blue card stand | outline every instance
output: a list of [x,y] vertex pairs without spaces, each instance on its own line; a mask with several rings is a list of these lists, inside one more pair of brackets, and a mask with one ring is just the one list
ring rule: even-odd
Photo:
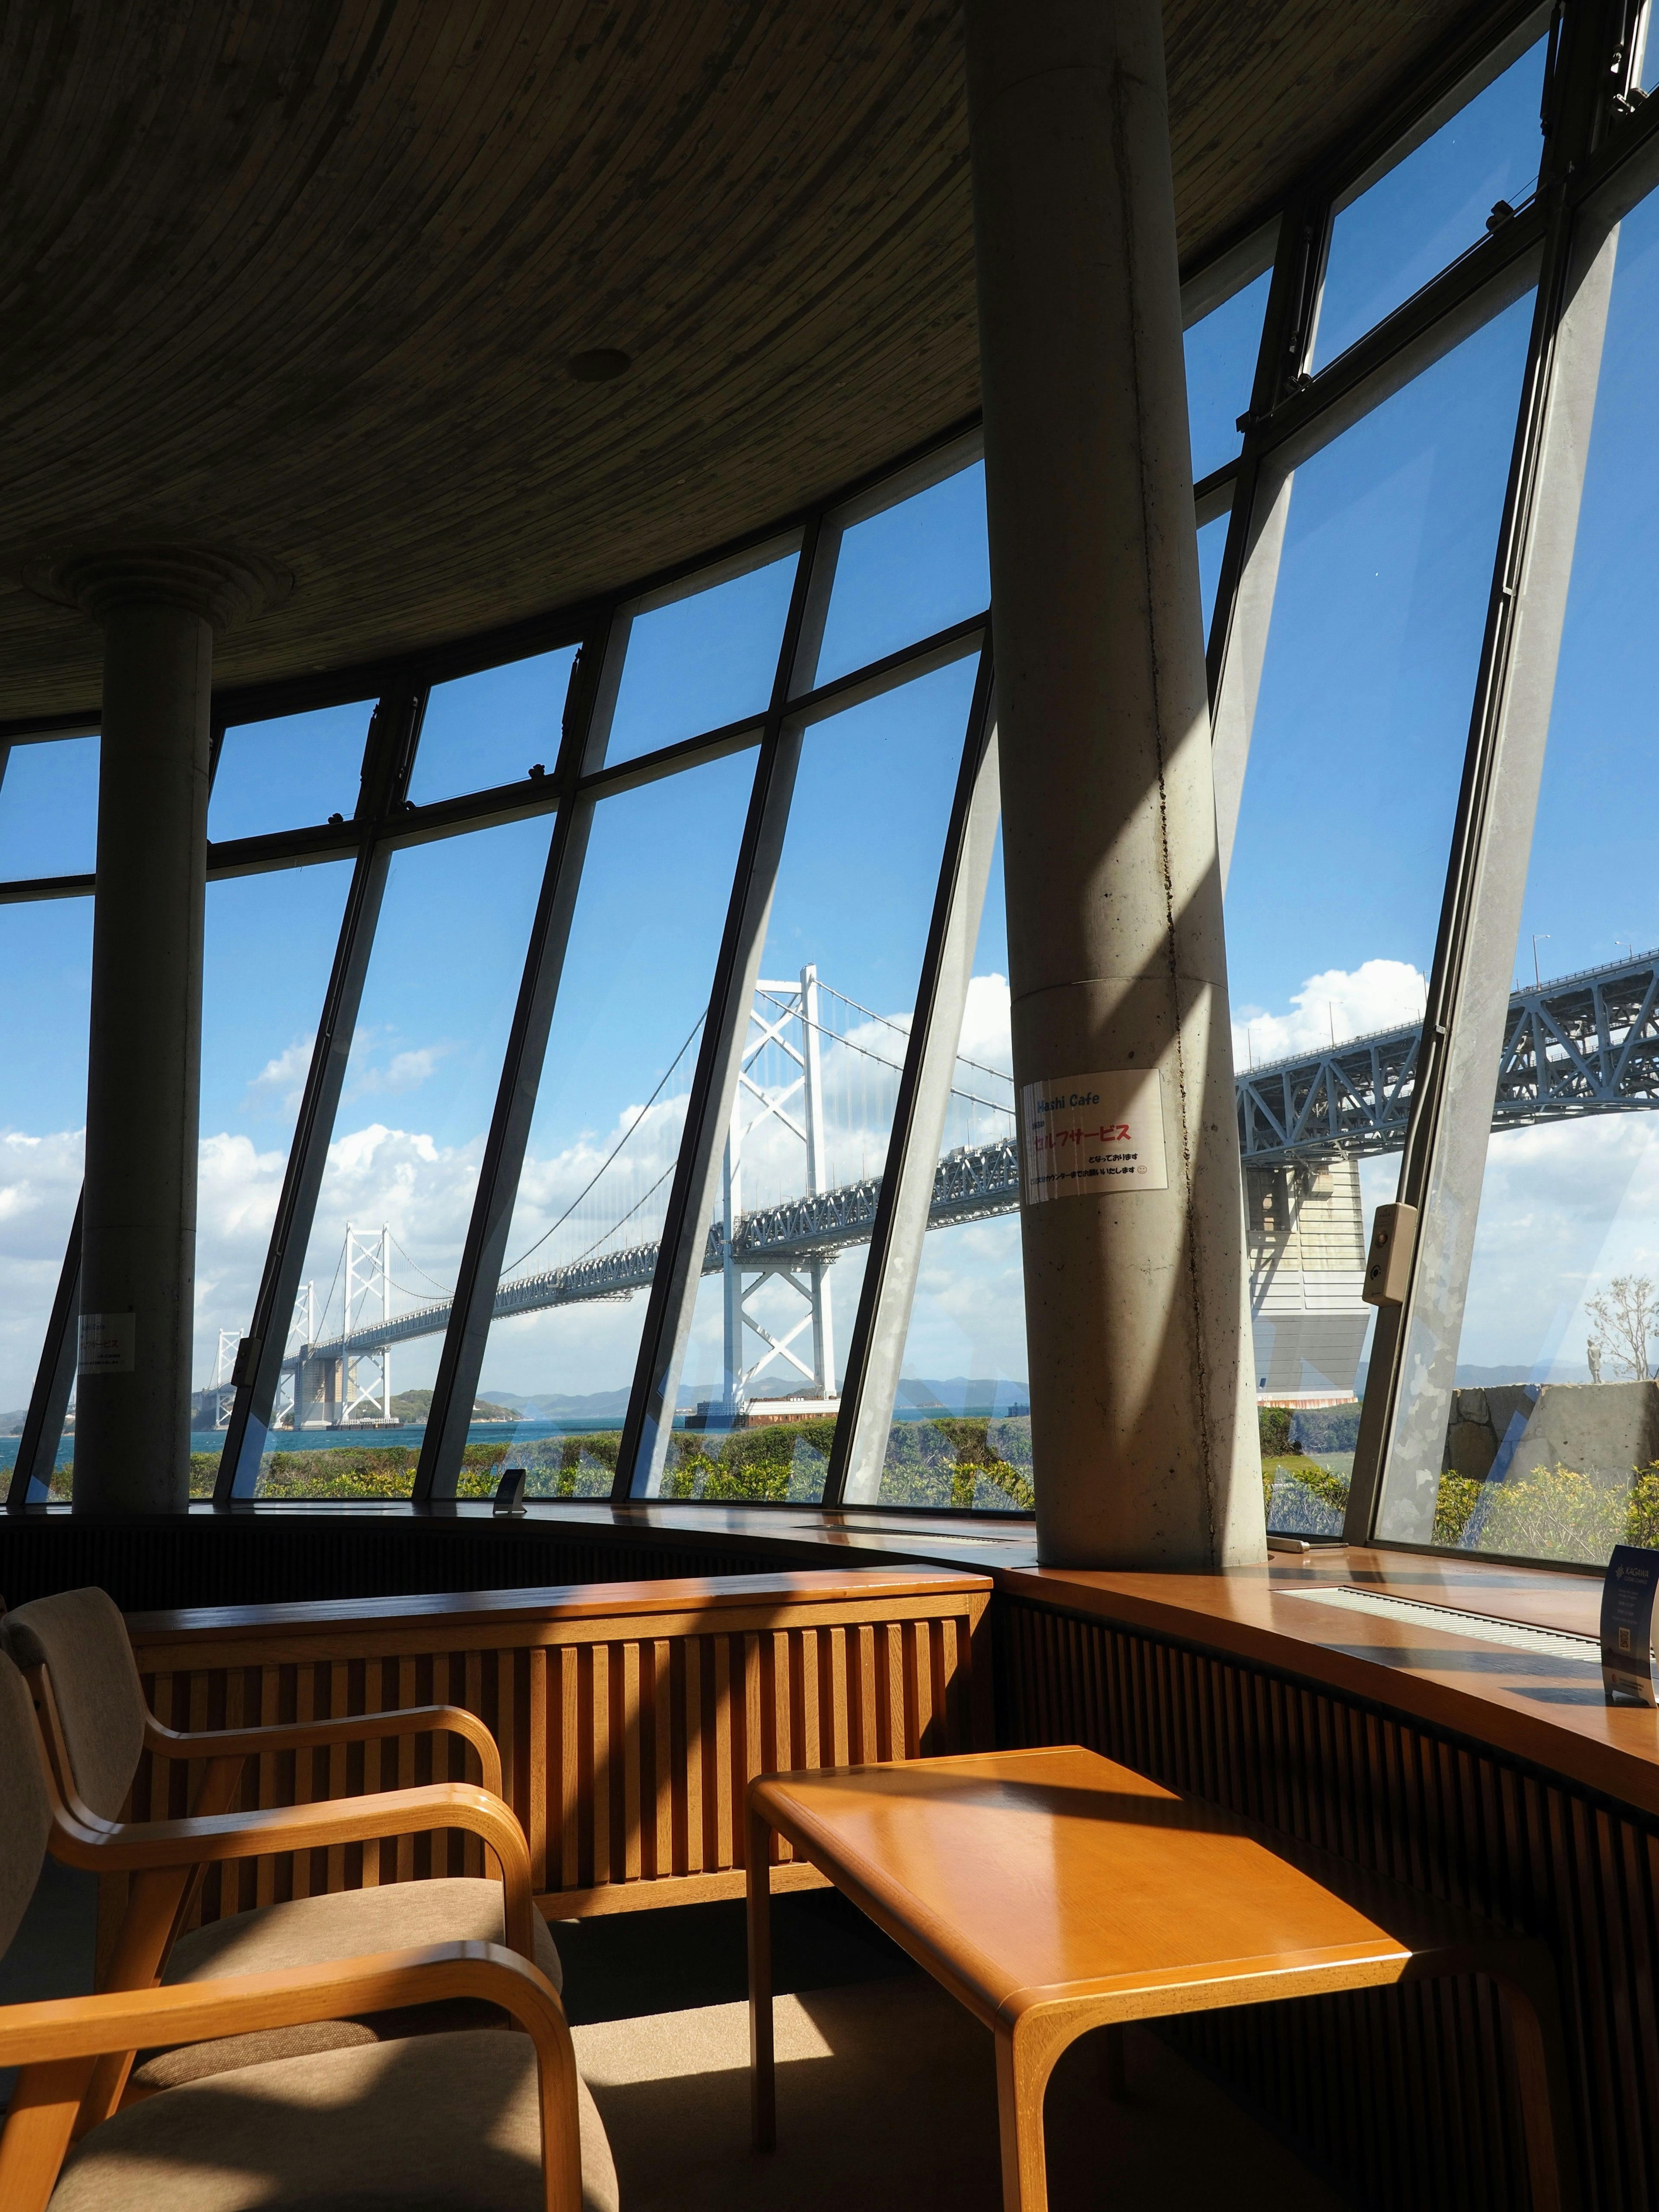
[[1607,1704],[1633,1705],[1653,1709],[1659,1704],[1655,1690],[1651,1644],[1656,1594],[1659,1592],[1659,1552],[1620,1545],[1613,1549],[1606,1573],[1601,1620],[1601,1660]]
[[504,1471],[498,1485],[492,1508],[495,1516],[523,1517],[526,1512],[525,1499],[528,1470],[521,1468],[509,1468]]

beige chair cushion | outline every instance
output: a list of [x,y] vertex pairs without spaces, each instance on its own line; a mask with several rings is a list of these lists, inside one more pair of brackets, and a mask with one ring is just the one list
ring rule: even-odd
[[34,1713],[27,1685],[9,1659],[0,1652],[0,1956],[4,1954],[21,1923],[35,1890],[46,1854],[51,1816]]
[[[540,2128],[533,2047],[525,2034],[438,2035],[289,2058],[212,2077],[131,2106],[89,2133],[67,2164],[50,2203],[51,2212],[276,2212],[287,2205],[327,2212],[541,2212]],[[618,2212],[617,2186],[609,2143],[586,2085],[579,2085],[584,2212]]]
[[5,1648],[21,1668],[44,1663],[51,1676],[77,1793],[87,1806],[110,1821],[120,1819],[143,1748],[146,1705],[124,1617],[105,1591],[94,1586],[36,1600],[7,1613],[0,1627]]
[[[179,1939],[162,1978],[170,1984],[270,1971],[447,1942],[504,1940],[501,1891],[496,1881],[479,1878],[445,1878],[323,1894],[257,1909],[209,1923]],[[279,2058],[471,2026],[499,2026],[504,2017],[492,2007],[467,2002],[270,2031],[145,2053],[131,2078],[136,2090],[151,2092],[225,2071]],[[533,1923],[536,1963],[556,1990],[562,1987],[562,1961],[539,1912]]]

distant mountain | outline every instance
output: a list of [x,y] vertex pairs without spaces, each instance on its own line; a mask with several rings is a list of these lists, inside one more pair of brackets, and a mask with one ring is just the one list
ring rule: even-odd
[[[1024,1412],[1029,1407],[1029,1384],[1000,1378],[969,1378],[957,1376],[941,1379],[905,1378],[899,1385],[898,1403],[901,1410],[934,1410],[949,1414]],[[480,1396],[526,1419],[571,1418],[620,1418],[626,1414],[630,1393],[625,1388],[582,1395],[542,1394],[531,1396],[493,1387],[483,1391]],[[703,1401],[717,1401],[723,1387],[720,1378],[681,1382],[679,1408],[686,1411]],[[780,1392],[763,1395],[791,1395],[797,1394]],[[409,1393],[411,1397],[431,1394]]]
[[[1588,1383],[1590,1380],[1587,1365],[1575,1366],[1559,1362],[1553,1364],[1541,1377],[1530,1366],[1522,1364],[1460,1364],[1455,1370],[1455,1386],[1460,1389],[1496,1387],[1540,1381],[1553,1384]],[[1356,1397],[1364,1397],[1369,1363],[1362,1363],[1357,1372],[1353,1387]]]
[[1457,1365],[1455,1381],[1458,1388],[1479,1388],[1519,1384],[1536,1381],[1551,1383],[1588,1383],[1590,1379],[1587,1365],[1556,1362],[1541,1376],[1528,1365]]
[[480,1393],[480,1399],[507,1409],[508,1418],[514,1415],[530,1419],[575,1417],[590,1418],[619,1417],[626,1413],[630,1393],[627,1388],[584,1395],[540,1394],[530,1396],[492,1388]]
[[27,1408],[11,1412],[0,1412],[0,1436],[21,1435],[27,1416]]

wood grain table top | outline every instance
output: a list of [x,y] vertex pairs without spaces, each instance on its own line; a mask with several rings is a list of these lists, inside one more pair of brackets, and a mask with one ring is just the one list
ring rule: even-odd
[[832,1880],[987,2024],[1009,2023],[1035,2005],[1103,2000],[1124,2016],[1238,2001],[1268,1980],[1301,1986],[1328,1974],[1332,1987],[1397,1980],[1416,1961],[1443,1972],[1454,1952],[1505,1946],[1504,1931],[1277,1840],[1273,1848],[1246,1825],[1082,1747],[1061,1747],[762,1778],[750,1786],[753,1811],[791,1837]]

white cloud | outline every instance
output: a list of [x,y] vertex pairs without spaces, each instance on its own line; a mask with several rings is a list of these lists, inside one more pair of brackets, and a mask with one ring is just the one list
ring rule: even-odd
[[958,1048],[960,1057],[1012,1077],[1011,993],[1008,980],[999,973],[972,976],[968,988]]
[[1352,972],[1334,968],[1310,976],[1291,997],[1292,1012],[1279,1014],[1249,1002],[1234,1007],[1232,1024],[1235,1065],[1240,1071],[1301,1053],[1317,1051],[1353,1037],[1419,1021],[1424,1010],[1426,982],[1423,974],[1409,963],[1382,958],[1367,960]]
[[314,1033],[293,1041],[283,1053],[270,1060],[249,1085],[244,1097],[244,1110],[251,1113],[279,1112],[291,1119],[297,1115],[315,1042]]
[[1489,1146],[1459,1359],[1464,1364],[1539,1366],[1558,1360],[1574,1370],[1584,1370],[1590,1324],[1584,1308],[1615,1273],[1645,1274],[1659,1281],[1659,1118],[1648,1113],[1599,1116],[1498,1133]]
[[84,1134],[82,1129],[35,1136],[15,1129],[0,1130],[0,1411],[11,1412],[26,1406],[35,1378],[46,1316],[56,1289],[82,1179]]

